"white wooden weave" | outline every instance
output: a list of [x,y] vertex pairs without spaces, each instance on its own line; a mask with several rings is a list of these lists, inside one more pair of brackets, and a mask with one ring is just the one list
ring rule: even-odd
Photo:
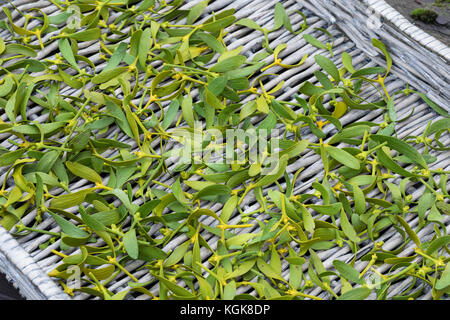
[[340,29],[362,50],[378,63],[383,63],[383,59],[378,52],[371,45],[371,38],[378,38],[386,44],[395,62],[393,70],[400,78],[405,79],[412,85],[449,111],[450,87],[450,48],[439,40],[425,32],[410,22],[391,6],[382,0],[299,0],[302,4],[327,21]]

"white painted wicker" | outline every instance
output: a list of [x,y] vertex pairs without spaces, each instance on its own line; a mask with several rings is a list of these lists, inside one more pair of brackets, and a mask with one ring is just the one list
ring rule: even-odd
[[371,45],[371,38],[377,38],[384,42],[388,47],[395,63],[393,70],[400,78],[405,79],[413,86],[425,93],[437,103],[449,110],[450,88],[450,48],[435,38],[411,23],[397,11],[383,0],[306,0],[300,2],[327,21],[333,24],[343,31],[356,45],[378,63],[382,63],[383,59],[380,55]]

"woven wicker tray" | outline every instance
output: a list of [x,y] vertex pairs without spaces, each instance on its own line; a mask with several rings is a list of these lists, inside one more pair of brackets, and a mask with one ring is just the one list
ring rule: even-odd
[[[0,270],[13,280],[24,296],[29,299],[69,299],[57,283],[46,275],[61,262],[61,258],[53,254],[50,250],[59,248],[59,241],[42,250],[38,246],[47,241],[50,236],[33,234],[21,238],[15,239],[0,227]],[[306,14],[309,28],[305,31],[326,42],[327,36],[314,28],[327,28],[335,38],[335,62],[340,67],[339,57],[344,50],[350,53],[356,67],[371,67],[383,63],[382,58],[368,44],[370,33],[366,34],[364,29],[355,29],[350,20],[364,20],[364,17],[342,18],[338,3],[348,3],[353,1],[302,1],[287,0],[281,1],[289,13],[293,26],[298,26],[303,20],[295,11],[300,10]],[[422,47],[409,51],[410,47],[397,46],[399,39],[385,35],[389,32],[385,31],[377,36],[386,43],[393,54],[395,76],[389,78],[387,85],[388,90],[404,89],[406,81],[429,95],[442,106],[448,108],[450,89],[440,93],[432,86],[439,80],[448,79],[448,65],[442,57]],[[273,72],[280,72],[280,76],[265,83],[266,90],[275,87],[281,80],[285,80],[286,89],[278,98],[289,101],[298,90],[300,84],[307,80],[317,82],[312,73],[319,68],[314,62],[313,56],[317,53],[329,56],[328,52],[315,48],[304,41],[301,35],[292,35],[284,29],[270,34],[271,45],[275,47],[281,43],[287,43],[287,49],[282,52],[281,57],[287,64],[297,62],[307,53],[310,57],[301,67],[282,71],[276,66]],[[272,24],[273,7],[277,1],[269,0],[217,0],[210,3],[209,10],[214,11],[235,8],[237,19],[248,17],[255,20],[263,27],[270,28]],[[424,128],[428,121],[439,118],[425,103],[416,96],[397,98],[395,104],[399,118],[406,117],[414,107],[415,112],[408,122],[398,129],[398,136],[404,137]],[[306,168],[299,176],[300,184],[294,189],[296,193],[311,192],[311,185],[320,174],[322,168],[318,164],[321,158],[311,152],[287,168],[288,173],[292,173],[302,166]],[[249,58],[260,51],[261,34],[252,32],[245,28],[233,27],[225,39],[230,49],[241,46]],[[332,261],[336,259],[347,261],[353,257],[351,249],[345,246],[321,252],[320,256],[326,268],[332,268]],[[344,126],[356,120],[373,121],[382,121],[383,117],[381,111],[376,110],[370,112],[355,110],[340,119]],[[21,9],[39,7],[50,15],[56,12],[56,8],[47,1],[38,1],[20,0],[13,3]],[[380,237],[386,250],[397,248],[403,241],[394,230],[389,230]],[[101,68],[101,62],[98,56],[98,45],[83,42],[80,46],[80,54],[87,56]],[[141,282],[149,281],[151,277],[146,270],[137,270],[143,262],[135,261],[127,264],[126,268]],[[118,291],[127,288],[128,277],[123,274],[107,286],[110,291]],[[421,60],[421,65],[427,71],[425,77],[418,67],[409,63],[422,59],[419,53],[436,60],[430,69]],[[50,216],[45,216],[39,227],[55,232],[61,231]],[[437,162],[433,164],[432,169],[440,167],[450,171],[450,155],[441,155]],[[255,200],[250,196],[245,198],[243,205],[244,212],[249,212],[259,208]],[[392,286],[388,297],[394,295],[411,284],[409,279]],[[419,237],[425,241],[429,240],[433,231],[431,225],[418,232]],[[330,295],[317,287],[305,292],[327,299]],[[375,1],[356,1],[354,13],[365,12],[364,6]],[[41,119],[40,108],[31,108],[30,119]],[[407,245],[398,256],[407,256],[413,252],[414,245]],[[165,250],[172,249],[185,240],[180,237],[169,243]],[[73,299],[94,299],[90,295],[77,293]],[[84,187],[87,181],[80,181],[71,186],[71,190]],[[417,199],[422,195],[423,189],[412,190],[413,199]],[[341,288],[339,282],[332,280],[332,290],[338,292]],[[408,223],[413,227],[418,225],[418,218],[410,217]],[[119,134],[118,140],[133,145],[134,142]],[[34,220],[35,215],[31,213],[23,218],[24,223]],[[210,236],[204,236],[214,249],[216,239]],[[360,254],[367,252],[372,248],[370,244],[361,247]],[[431,292],[424,291],[420,299],[431,299]],[[364,269],[366,263],[360,262],[354,266],[360,271]],[[0,141],[4,147],[12,146],[0,135]],[[444,222],[450,232],[450,218],[446,217]],[[172,183],[171,177],[165,176],[161,182]],[[367,98],[377,93],[373,90],[367,90]],[[208,218],[202,218],[202,223],[207,224],[213,222]],[[185,8],[193,6],[199,1],[190,1]],[[155,285],[148,289],[156,293],[159,287]],[[137,295],[129,298],[144,299],[149,297]],[[104,137],[113,137],[116,131],[111,131]],[[210,209],[219,211],[221,206],[217,205]],[[328,134],[333,129],[324,127],[324,131]],[[283,274],[286,278],[289,272],[285,267]],[[47,58],[44,53],[40,53],[39,59]],[[387,266],[379,269],[380,273],[387,270]],[[15,12],[14,16],[20,23],[20,18]],[[448,144],[450,137],[441,141]],[[231,222],[237,221],[238,217],[232,217]],[[365,37],[357,36],[359,30]],[[326,8],[324,4],[336,6]],[[4,173],[0,172],[0,180]],[[407,61],[405,57],[413,60]]]
[[340,29],[362,50],[378,63],[382,63],[382,58],[379,54],[371,45],[371,38],[378,38],[387,45],[395,63],[393,70],[400,78],[405,79],[412,85],[419,89],[437,103],[450,111],[450,90],[450,48],[443,43],[414,25],[391,6],[383,0],[311,0],[302,2],[308,8],[327,21],[335,25]]

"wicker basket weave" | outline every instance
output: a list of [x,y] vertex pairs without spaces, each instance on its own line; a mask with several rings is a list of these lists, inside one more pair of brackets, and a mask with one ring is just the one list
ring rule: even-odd
[[414,25],[391,6],[383,0],[311,0],[302,2],[306,7],[313,11],[327,21],[337,26],[362,50],[378,63],[382,63],[383,59],[371,45],[371,38],[378,38],[387,45],[395,63],[393,70],[400,78],[405,79],[413,86],[425,93],[437,103],[449,111],[450,91],[450,48],[443,43]]
[[[328,37],[313,28],[327,28],[335,38],[335,62],[340,67],[339,57],[345,50],[352,55],[355,67],[371,67],[383,63],[381,56],[367,44],[370,37],[376,36],[386,43],[393,55],[395,76],[390,77],[387,83],[388,90],[404,89],[406,82],[425,93],[442,106],[448,109],[450,80],[442,85],[442,79],[449,79],[448,61],[449,47],[435,53],[424,47],[414,47],[413,43],[406,44],[393,35],[397,33],[390,24],[384,24],[376,33],[358,26],[368,17],[362,15],[368,7],[385,1],[327,1],[322,0],[306,1],[281,1],[289,13],[293,26],[299,25],[303,19],[294,11],[299,10],[306,14],[309,28],[305,31],[324,41]],[[47,241],[50,236],[33,234],[15,240],[0,226],[0,269],[11,278],[27,299],[70,299],[55,282],[45,275],[61,263],[61,258],[50,251],[59,247],[58,240],[42,251],[38,246]],[[328,52],[314,47],[305,42],[300,35],[294,35],[283,29],[270,34],[271,46],[275,47],[281,43],[287,43],[287,49],[279,56],[287,63],[297,63],[306,53],[310,56],[302,67],[283,71],[275,66],[272,72],[280,72],[280,76],[264,84],[268,91],[281,81],[285,79],[286,87],[279,99],[290,100],[298,90],[299,85],[306,80],[317,82],[313,74],[319,67],[314,64],[313,56],[317,53],[329,56]],[[264,27],[271,28],[273,8],[277,0],[217,0],[210,3],[208,11],[235,8],[237,19],[247,17],[253,19]],[[400,138],[424,129],[428,121],[440,118],[416,95],[395,99],[396,110],[400,118],[406,117],[414,107],[416,113],[397,131]],[[312,191],[311,185],[321,173],[320,157],[310,152],[286,169],[291,174],[301,167],[307,168],[299,175],[299,183],[294,192],[300,193]],[[231,49],[241,46],[249,58],[260,51],[261,35],[245,28],[233,27],[224,39]],[[354,258],[350,248],[345,246],[324,251],[319,254],[326,268],[331,268],[334,259],[345,261]],[[356,120],[373,121],[383,121],[382,111],[370,111],[355,110],[341,118],[342,125],[346,125]],[[58,9],[47,1],[18,0],[13,3],[20,9],[39,7],[51,16]],[[98,56],[98,45],[88,42],[80,44],[80,53],[90,58],[100,69],[104,66]],[[397,248],[403,241],[394,230],[389,230],[380,237],[386,250]],[[149,281],[152,277],[144,270],[140,270],[141,261],[127,263],[126,268],[141,282]],[[122,273],[119,278],[108,285],[108,289],[114,292],[127,288],[128,277]],[[61,231],[50,216],[45,216],[39,227],[55,232]],[[450,155],[441,155],[431,168],[440,167],[450,171]],[[250,194],[242,203],[244,212],[254,211],[259,206]],[[391,286],[390,297],[410,285],[409,279]],[[431,225],[417,233],[423,241],[429,240],[433,232]],[[328,299],[330,295],[318,287],[304,292]],[[40,108],[29,107],[31,120],[41,119]],[[69,188],[75,191],[88,185],[87,181],[77,181]],[[172,249],[184,240],[180,236],[167,245],[164,250]],[[409,243],[398,256],[406,256],[412,253],[414,246]],[[73,299],[93,299],[90,295],[77,293]],[[332,289],[337,293],[340,289],[340,282],[332,280]],[[418,225],[418,218],[410,217],[408,223],[413,227]],[[424,189],[413,190],[413,199],[418,199]],[[118,140],[135,145],[129,138],[119,135]],[[23,218],[24,222],[32,221],[36,215],[31,213]],[[215,248],[215,237],[205,236],[210,245]],[[361,255],[369,251],[372,245],[368,244],[360,249]],[[359,262],[354,267],[362,271],[367,263]],[[41,52],[37,58],[42,59],[52,51],[50,47],[47,52]],[[431,299],[431,292],[423,292],[421,299]],[[173,183],[171,176],[165,176],[161,182]],[[9,143],[0,135],[1,144],[9,148]],[[445,217],[444,223],[450,232],[450,219]],[[211,218],[201,218],[204,224],[212,223]],[[189,1],[185,8],[191,7],[199,1]],[[367,90],[367,98],[377,93],[373,90]],[[117,131],[112,130],[104,137],[113,137]],[[283,276],[288,277],[289,270],[284,266]],[[150,290],[156,293],[159,286],[155,285]],[[442,93],[437,90],[437,83],[441,83]],[[332,129],[326,126],[323,130],[328,134]],[[145,296],[135,296],[136,300],[149,298]],[[220,211],[221,207],[217,204],[212,210]],[[349,2],[354,5],[349,16]],[[20,17],[14,12],[14,16],[20,24]],[[388,267],[380,267],[379,272],[385,271]],[[238,217],[232,217],[230,222],[237,221]],[[64,88],[66,94],[74,92]],[[5,173],[0,172],[0,180]],[[450,139],[442,141],[448,144]]]

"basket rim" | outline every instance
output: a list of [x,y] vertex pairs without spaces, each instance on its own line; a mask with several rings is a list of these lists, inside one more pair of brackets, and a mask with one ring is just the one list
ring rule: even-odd
[[39,300],[43,299],[50,300],[66,300],[71,298],[64,292],[56,284],[42,269],[28,253],[20,245],[17,240],[12,237],[7,230],[0,226],[0,271],[5,274],[7,278],[14,280],[14,284],[18,289],[20,294],[25,298],[31,300]]

